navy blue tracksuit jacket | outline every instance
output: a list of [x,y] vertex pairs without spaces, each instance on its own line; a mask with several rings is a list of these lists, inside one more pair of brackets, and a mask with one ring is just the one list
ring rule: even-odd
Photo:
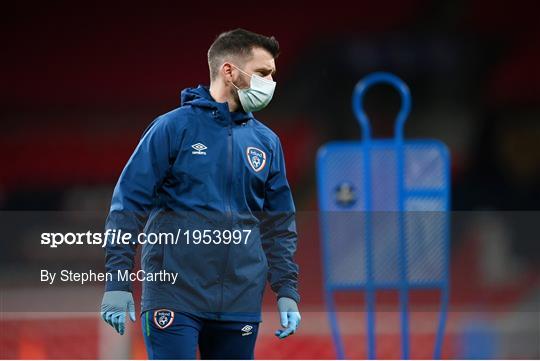
[[[213,100],[206,86],[182,90],[180,107],[159,117],[149,126],[122,172],[114,190],[106,228],[132,233],[135,239],[139,232],[154,233],[173,233],[206,229],[211,231],[236,230],[250,233],[247,242],[223,244],[216,236],[211,244],[188,244],[185,236],[176,244],[143,244],[141,266],[147,272],[178,272],[178,278],[175,284],[168,282],[143,282],[142,311],[164,308],[179,312],[189,312],[206,318],[236,321],[260,322],[263,291],[267,279],[279,297],[284,296],[300,301],[297,290],[298,266],[293,261],[297,240],[295,220],[295,208],[286,176],[283,154],[278,136],[249,113],[229,111],[227,103],[219,103]],[[115,276],[118,270],[133,270],[136,244],[121,245],[108,243],[106,247],[106,270]],[[106,290],[131,290],[131,284],[115,278],[106,284]]]

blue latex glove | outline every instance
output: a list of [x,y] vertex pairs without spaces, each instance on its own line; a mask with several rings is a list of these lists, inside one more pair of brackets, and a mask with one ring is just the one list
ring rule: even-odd
[[298,308],[297,303],[293,299],[285,297],[278,298],[278,309],[280,316],[280,320],[281,326],[285,329],[276,330],[275,335],[281,339],[285,338],[294,333],[299,326],[301,318]]
[[101,318],[110,325],[121,335],[123,335],[125,330],[126,312],[129,312],[130,319],[134,322],[136,321],[134,300],[131,292],[121,291],[109,291],[104,293],[101,306]]

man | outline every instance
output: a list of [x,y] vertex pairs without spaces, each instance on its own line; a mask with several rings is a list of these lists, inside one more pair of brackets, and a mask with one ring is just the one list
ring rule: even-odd
[[[298,267],[293,260],[297,240],[294,205],[286,176],[282,149],[278,136],[253,117],[253,112],[263,109],[271,101],[276,83],[272,80],[280,45],[275,39],[240,29],[222,33],[209,48],[208,55],[211,82],[209,87],[202,86],[182,90],[180,107],[158,118],[149,126],[123,171],[115,188],[105,228],[132,235],[128,243],[109,237],[106,249],[106,268],[113,278],[107,284],[101,307],[102,318],[123,335],[127,311],[134,322],[135,312],[130,282],[124,276],[133,269],[137,243],[142,243],[142,269],[148,277],[143,280],[142,309],[142,327],[149,358],[195,359],[198,346],[202,358],[237,359],[252,359],[261,315],[262,296],[267,278],[276,295],[282,328],[275,335],[284,338],[294,333],[300,322],[297,287]],[[173,234],[175,242],[136,242],[143,229],[144,239],[150,240],[150,235]],[[177,274],[177,279],[164,276]]]

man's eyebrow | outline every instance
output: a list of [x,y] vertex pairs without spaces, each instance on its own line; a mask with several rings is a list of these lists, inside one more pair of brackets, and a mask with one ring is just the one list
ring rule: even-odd
[[273,75],[276,73],[276,69],[275,68],[271,68],[261,67],[263,68],[259,68],[254,71],[259,72],[271,72],[272,76]]

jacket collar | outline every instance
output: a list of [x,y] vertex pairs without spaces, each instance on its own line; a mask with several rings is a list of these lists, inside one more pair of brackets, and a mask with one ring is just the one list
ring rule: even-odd
[[239,112],[230,112],[228,106],[227,102],[220,103],[215,101],[210,94],[208,86],[203,85],[199,85],[195,88],[192,87],[182,90],[181,95],[181,106],[188,105],[201,108],[207,108],[217,118],[221,112],[223,116],[220,118],[226,119],[230,118],[234,123],[243,123],[254,118],[251,112],[237,111]]

